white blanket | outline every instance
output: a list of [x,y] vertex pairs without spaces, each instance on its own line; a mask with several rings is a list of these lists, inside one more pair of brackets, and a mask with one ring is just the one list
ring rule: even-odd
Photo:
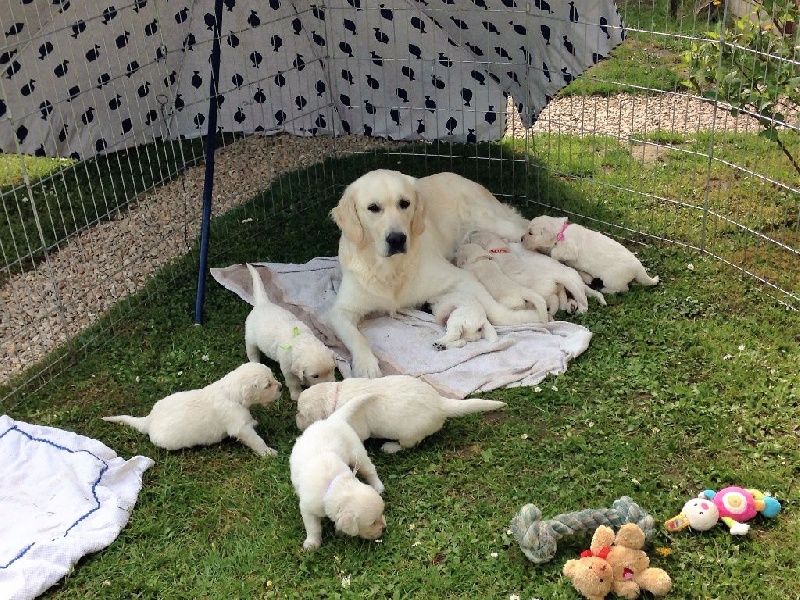
[[61,579],[83,555],[103,549],[113,541],[127,522],[142,485],[141,474],[154,463],[149,457],[137,456],[126,461],[99,441],[60,429],[15,421],[5,414],[0,419],[0,598],[7,600],[33,599]]
[[[588,329],[572,323],[556,321],[543,325],[497,327],[498,338],[496,342],[481,341],[468,343],[462,348],[437,351],[432,342],[443,335],[443,328],[437,324],[431,315],[416,309],[394,317],[383,315],[364,320],[360,327],[379,361],[384,374],[407,374],[419,377],[434,386],[442,395],[457,398],[502,387],[533,386],[549,375],[565,372],[571,359],[581,354],[589,345],[592,335]],[[337,257],[321,257],[303,264],[253,263],[259,270],[267,292],[272,301],[288,309],[311,327],[322,341],[336,352],[338,368],[344,377],[350,376],[349,354],[326,322],[325,316],[335,297],[341,277]],[[212,276],[222,285],[249,303],[253,303],[251,276],[244,265],[233,265],[226,268],[211,269]]]

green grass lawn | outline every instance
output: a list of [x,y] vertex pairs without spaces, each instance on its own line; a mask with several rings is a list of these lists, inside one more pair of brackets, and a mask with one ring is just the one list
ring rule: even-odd
[[[748,537],[732,537],[721,525],[706,533],[658,531],[654,545],[669,556],[653,556],[653,563],[672,574],[674,598],[786,598],[789,590],[800,589],[798,504],[800,344],[800,317],[769,297],[754,279],[742,277],[719,262],[670,245],[637,246],[640,259],[663,283],[608,298],[609,305],[568,319],[586,326],[595,334],[587,351],[572,362],[566,374],[546,379],[537,387],[495,391],[484,395],[509,403],[503,412],[454,419],[416,448],[397,455],[382,455],[376,442],[366,444],[386,486],[387,533],[379,543],[337,536],[327,522],[322,549],[307,554],[300,549],[305,533],[289,478],[288,457],[297,434],[287,392],[272,408],[254,410],[259,432],[280,454],[263,460],[236,442],[172,453],[153,447],[143,435],[99,418],[117,413],[145,414],[155,400],[179,389],[198,388],[244,362],[243,321],[250,307],[209,279],[204,326],[193,325],[195,254],[164,269],[147,287],[148,302],[125,301],[105,320],[114,337],[97,339],[74,357],[75,365],[34,393],[11,395],[6,412],[15,419],[67,429],[99,439],[125,457],[141,454],[154,458],[129,524],[107,549],[84,558],[70,575],[43,596],[47,598],[510,598],[579,598],[561,572],[564,562],[589,546],[589,533],[561,540],[556,558],[542,566],[529,563],[507,531],[512,517],[525,503],[537,503],[546,518],[584,508],[608,506],[619,496],[629,495],[661,523],[678,512],[685,501],[703,489],[735,484],[768,490],[784,503],[777,519],[755,519]],[[381,165],[419,174],[445,169],[460,171],[504,193],[530,217],[540,208],[524,201],[534,197],[545,204],[561,201],[590,215],[636,219],[641,206],[599,200],[585,193],[586,178],[609,169],[584,168],[582,177],[568,177],[571,163],[560,159],[554,172],[520,168],[516,148],[491,145],[494,162],[474,160],[476,148],[453,147],[452,157],[359,155],[287,176],[257,198],[213,222],[211,267],[258,260],[302,262],[315,256],[335,254],[338,231],[327,215],[345,185],[363,171]],[[624,151],[609,146],[608,164],[624,163]],[[321,174],[332,175],[332,184],[315,193]]]

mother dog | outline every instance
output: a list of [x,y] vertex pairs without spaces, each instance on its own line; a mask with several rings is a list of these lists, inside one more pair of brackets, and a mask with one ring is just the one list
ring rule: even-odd
[[451,264],[449,260],[466,235],[477,229],[489,230],[504,238],[518,240],[527,230],[527,221],[512,208],[501,203],[483,186],[453,173],[442,173],[419,179],[392,170],[376,170],[367,173],[349,185],[331,214],[341,232],[338,255],[342,272],[342,282],[334,303],[328,314],[329,325],[351,353],[353,376],[373,378],[381,375],[378,361],[358,327],[361,318],[372,312],[387,312],[392,314],[401,309],[417,307],[455,289],[474,295],[484,307],[489,321],[495,325],[515,325],[540,321],[539,314],[530,310],[511,310],[497,302],[473,275]]

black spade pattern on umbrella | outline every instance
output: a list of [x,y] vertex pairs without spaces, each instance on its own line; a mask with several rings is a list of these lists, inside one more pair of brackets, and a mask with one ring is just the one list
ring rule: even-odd
[[[624,38],[621,20],[612,0],[533,0],[403,0],[368,3],[358,0],[329,0],[325,2],[223,0],[217,130],[229,132],[287,132],[300,135],[357,133],[396,139],[444,139],[469,142],[497,139],[504,133],[506,98],[511,95],[528,127],[559,89],[606,55]],[[60,4],[47,0],[0,5],[0,75],[4,82],[0,96],[0,150],[44,155],[86,158],[164,137],[189,137],[206,134],[211,78],[210,54],[215,27],[214,0],[176,0],[152,2],[113,3],[109,0],[87,0]]]

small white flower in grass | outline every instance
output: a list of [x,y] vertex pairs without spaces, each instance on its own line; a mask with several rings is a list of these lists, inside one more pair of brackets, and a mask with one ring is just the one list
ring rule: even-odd
[[512,536],[513,532],[511,529],[507,529],[506,532],[506,534],[510,536],[511,534]]
[[416,547],[421,545],[421,542],[418,540],[412,543],[412,547]]
[[201,358],[204,362],[208,362],[210,359],[209,355],[207,354],[203,354]]
[[740,344],[738,347],[738,349],[740,352],[745,350],[746,346],[744,344]]
[[140,376],[137,375],[135,379],[136,383],[139,383],[140,381]]
[[349,588],[351,583],[350,577],[348,574],[347,576],[341,578],[341,584],[343,588]]
[[552,388],[553,391],[557,392],[559,391],[557,386],[555,385],[553,385]]
[[254,220],[251,218],[246,218],[242,220],[241,223],[244,224],[252,222]]
[[509,596],[509,600],[521,600],[520,596],[516,594],[513,594]]
[[640,481],[636,478],[632,478],[631,481],[634,485],[640,485]]
[[729,360],[733,358],[731,354],[726,354],[723,356],[723,360]]
[[499,555],[497,552],[493,552],[489,555],[493,558],[497,558]]
[[527,440],[529,436],[528,435],[527,433],[522,433],[520,437],[524,440]]
[[542,391],[542,388],[538,386],[535,386],[533,391],[537,393]]
[[694,271],[695,269],[694,265],[692,263],[688,263],[687,265],[687,269],[690,271]]
[[414,530],[416,526],[414,525],[416,524],[411,523],[410,525],[409,523],[408,529],[410,530]]

